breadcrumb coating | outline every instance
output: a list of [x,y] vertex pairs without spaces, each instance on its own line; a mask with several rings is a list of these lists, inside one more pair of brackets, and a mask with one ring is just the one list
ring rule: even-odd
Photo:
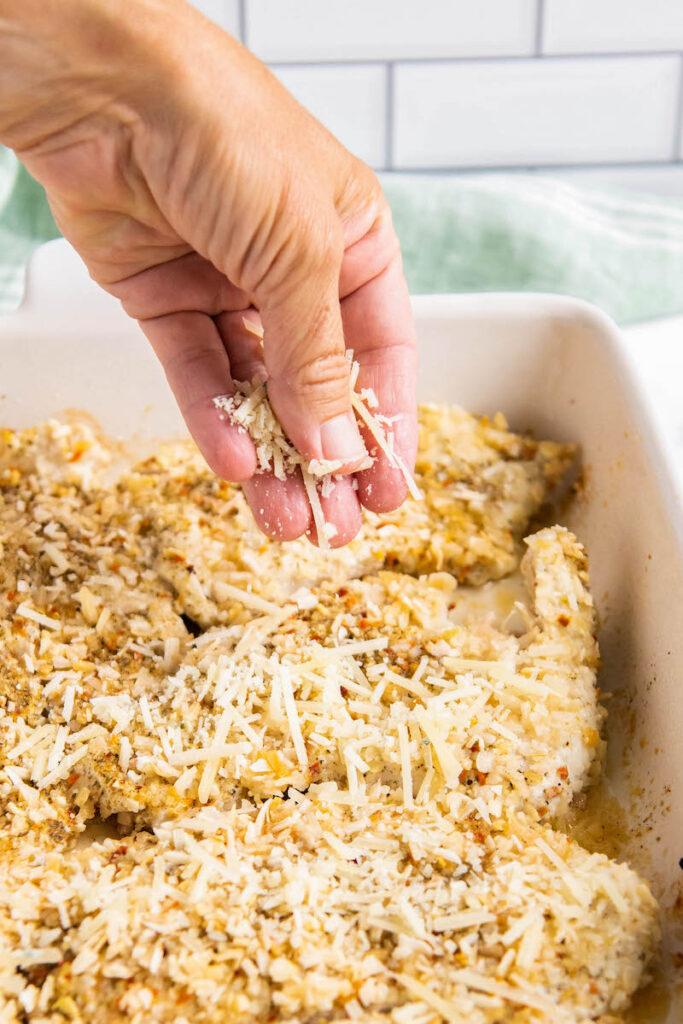
[[[575,460],[572,446],[532,441],[509,432],[501,416],[488,421],[446,406],[424,406],[416,478],[424,498],[386,516],[366,515],[361,534],[348,548],[321,552],[304,540],[281,546],[258,534],[239,489],[214,479],[188,443],[168,444],[132,468],[121,467],[121,453],[85,422],[45,424],[0,440],[0,1021],[39,1024],[281,1022],[361,1021],[418,1024],[466,1020],[475,1024],[581,1024],[614,1021],[644,979],[657,942],[656,907],[647,885],[629,868],[585,851],[551,825],[599,770],[603,717],[595,680],[599,659],[585,552],[575,537],[558,525],[525,536],[532,518],[550,500]],[[504,599],[495,581],[521,568],[521,579]],[[116,822],[118,838],[96,838],[100,819]]]

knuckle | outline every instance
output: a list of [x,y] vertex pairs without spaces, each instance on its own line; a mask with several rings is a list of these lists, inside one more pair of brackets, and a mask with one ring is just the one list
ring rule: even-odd
[[306,404],[325,417],[344,411],[348,403],[348,389],[349,369],[346,357],[341,353],[326,353],[312,356],[299,365],[288,384],[296,396],[305,400]]
[[343,211],[349,211],[356,212],[360,209],[371,208],[379,213],[389,209],[387,201],[377,176],[371,168],[359,159],[354,157],[344,176],[343,183],[337,198],[337,208]]
[[342,261],[344,248],[343,235],[341,225],[338,221],[330,219],[311,226],[302,234],[299,247],[299,265],[309,273],[313,273],[319,276],[327,275],[340,267]]
[[313,195],[299,183],[297,185],[283,186],[278,200],[268,214],[254,230],[245,251],[245,261],[240,270],[240,283],[244,283],[247,291],[261,299],[309,279],[329,276],[339,269],[343,256],[343,235],[342,226],[333,205],[325,196]]
[[345,386],[348,380],[348,364],[344,353],[331,352],[329,353],[315,354],[301,363],[296,372],[295,383],[303,390],[322,388],[333,390]]
[[367,196],[381,206],[388,206],[383,191],[376,173],[366,164],[358,159],[356,167],[356,173],[363,189]]

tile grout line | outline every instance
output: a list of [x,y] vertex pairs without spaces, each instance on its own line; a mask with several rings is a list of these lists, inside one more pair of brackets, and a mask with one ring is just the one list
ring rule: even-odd
[[535,56],[540,58],[543,54],[543,39],[545,19],[545,0],[537,0],[535,28]]
[[[431,65],[516,64],[524,62],[532,63],[536,61],[536,54],[488,55],[440,57],[353,58],[337,59],[314,58],[291,60],[265,60],[269,67],[330,67],[384,66],[389,61],[394,65]],[[595,61],[630,60],[634,62],[650,59],[680,57],[681,50],[666,49],[650,51],[624,51],[579,53],[546,53],[542,54],[544,63],[563,63],[569,61]]]
[[247,31],[247,15],[246,8],[247,0],[238,0],[238,27],[239,37],[244,46],[248,46]]
[[390,61],[386,63],[386,72],[385,87],[386,91],[385,104],[385,164],[384,169],[389,171],[393,170],[394,134],[394,63]]
[[672,154],[672,160],[677,163],[681,163],[681,138],[683,127],[683,53],[679,58],[679,77],[678,90],[675,109],[674,130],[674,134]]
[[527,164],[494,165],[488,164],[465,166],[461,165],[406,167],[392,167],[392,174],[440,175],[473,175],[488,174],[495,175],[512,173],[516,174],[537,173],[548,174],[581,171],[608,171],[630,170],[646,172],[653,170],[670,169],[681,170],[681,160],[662,159],[650,161],[614,161],[527,165]]

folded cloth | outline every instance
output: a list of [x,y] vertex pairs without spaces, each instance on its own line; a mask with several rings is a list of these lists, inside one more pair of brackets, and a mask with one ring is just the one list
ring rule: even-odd
[[[480,291],[543,291],[567,294],[589,300],[624,324],[683,312],[683,204],[650,196],[580,187],[539,175],[419,175],[387,174],[380,176],[391,206],[402,248],[408,282],[412,293]],[[42,190],[8,150],[0,149],[0,312],[18,307],[23,296],[25,267],[35,246],[59,235]]]
[[624,191],[582,188],[540,175],[411,176],[385,175],[382,182],[391,206],[402,249],[410,289],[414,293],[478,291],[534,291],[562,293],[590,301],[624,324],[683,312],[683,203]]
[[26,171],[11,151],[0,146],[0,312],[6,312],[16,308],[21,303],[24,292],[25,268],[33,250],[43,242],[59,236],[59,232],[52,216],[43,189]]

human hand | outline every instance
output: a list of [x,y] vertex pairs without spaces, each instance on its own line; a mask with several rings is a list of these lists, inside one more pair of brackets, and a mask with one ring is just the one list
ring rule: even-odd
[[[311,511],[299,476],[283,481],[258,473],[251,440],[218,415],[212,398],[233,391],[232,381],[267,376],[269,400],[284,429],[305,459],[343,459],[343,478],[322,502],[325,519],[336,527],[335,547],[353,538],[360,524],[360,504],[378,512],[396,508],[405,497],[406,483],[356,422],[349,403],[348,347],[360,365],[358,388],[373,388],[382,414],[396,418],[393,440],[406,465],[413,467],[416,444],[416,350],[410,305],[389,210],[374,174],[310,116],[253,55],[181,0],[22,0],[0,0],[0,38],[9,18],[9,60],[0,75],[0,134],[45,188],[58,225],[83,258],[93,278],[116,297],[139,322],[162,363],[187,425],[211,468],[224,479],[241,481],[256,521],[269,535],[288,540],[312,530]],[[376,460],[372,467],[352,475],[366,454],[360,434]],[[243,317],[264,327],[264,346],[243,324]]]

